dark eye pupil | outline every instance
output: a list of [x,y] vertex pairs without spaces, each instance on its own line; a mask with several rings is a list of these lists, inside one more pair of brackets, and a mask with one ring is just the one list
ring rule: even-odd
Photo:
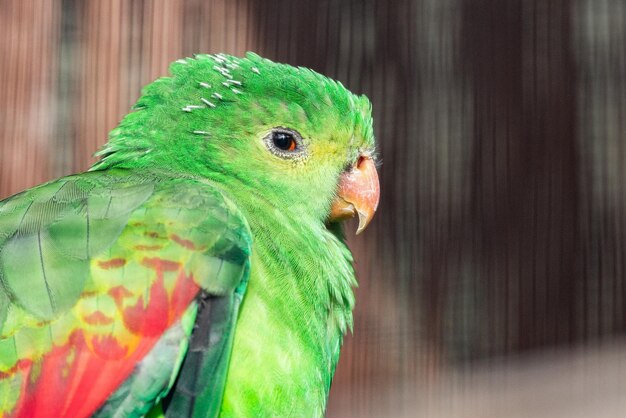
[[272,137],[273,144],[278,148],[285,151],[294,149],[295,140],[291,134],[283,132],[275,132]]

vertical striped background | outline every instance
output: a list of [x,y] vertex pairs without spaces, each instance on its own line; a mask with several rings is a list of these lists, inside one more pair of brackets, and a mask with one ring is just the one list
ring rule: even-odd
[[61,175],[84,170],[94,162],[91,156],[139,95],[141,86],[166,73],[169,61],[198,52],[242,54],[249,49],[274,60],[310,67],[338,79],[354,91],[367,94],[374,104],[375,128],[382,156],[382,201],[377,217],[365,235],[350,239],[360,277],[354,335],[347,339],[331,395],[330,416],[364,416],[399,410],[398,399],[410,399],[441,383],[442,376],[475,370],[497,359],[510,359],[558,348],[598,346],[626,331],[626,187],[626,3],[622,0],[191,0],[0,0],[0,198]]

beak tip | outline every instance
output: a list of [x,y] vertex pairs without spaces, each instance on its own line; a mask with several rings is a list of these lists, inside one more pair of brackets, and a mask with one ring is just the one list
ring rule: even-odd
[[373,214],[369,215],[363,212],[359,211],[357,211],[358,216],[359,220],[359,224],[355,235],[359,235],[362,231],[364,231],[373,217]]

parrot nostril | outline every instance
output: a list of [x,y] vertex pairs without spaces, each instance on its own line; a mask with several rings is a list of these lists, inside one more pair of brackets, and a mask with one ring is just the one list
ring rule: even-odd
[[364,156],[360,156],[357,161],[356,168],[361,168],[362,163],[364,162],[366,158]]

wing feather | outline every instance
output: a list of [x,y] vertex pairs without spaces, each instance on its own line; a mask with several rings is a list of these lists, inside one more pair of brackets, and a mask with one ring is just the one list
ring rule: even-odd
[[[68,177],[29,190],[0,203],[0,395],[0,416],[88,416],[97,412],[101,415],[140,416],[166,394],[175,381],[190,339],[194,348],[200,336],[210,332],[219,352],[230,353],[231,336],[240,300],[245,289],[251,244],[248,226],[233,204],[211,185],[188,179],[175,179],[120,170],[109,170]],[[201,364],[202,379],[219,382],[208,394],[196,388],[202,385],[197,381],[190,411],[221,400],[228,353],[215,360],[215,351],[207,348],[204,336],[204,350],[188,357]],[[200,308],[203,331],[192,331],[197,308],[207,296],[222,300],[217,318],[226,319],[223,324],[206,319]],[[183,381],[189,381],[187,368],[183,365]],[[149,370],[159,364],[164,370]]]

